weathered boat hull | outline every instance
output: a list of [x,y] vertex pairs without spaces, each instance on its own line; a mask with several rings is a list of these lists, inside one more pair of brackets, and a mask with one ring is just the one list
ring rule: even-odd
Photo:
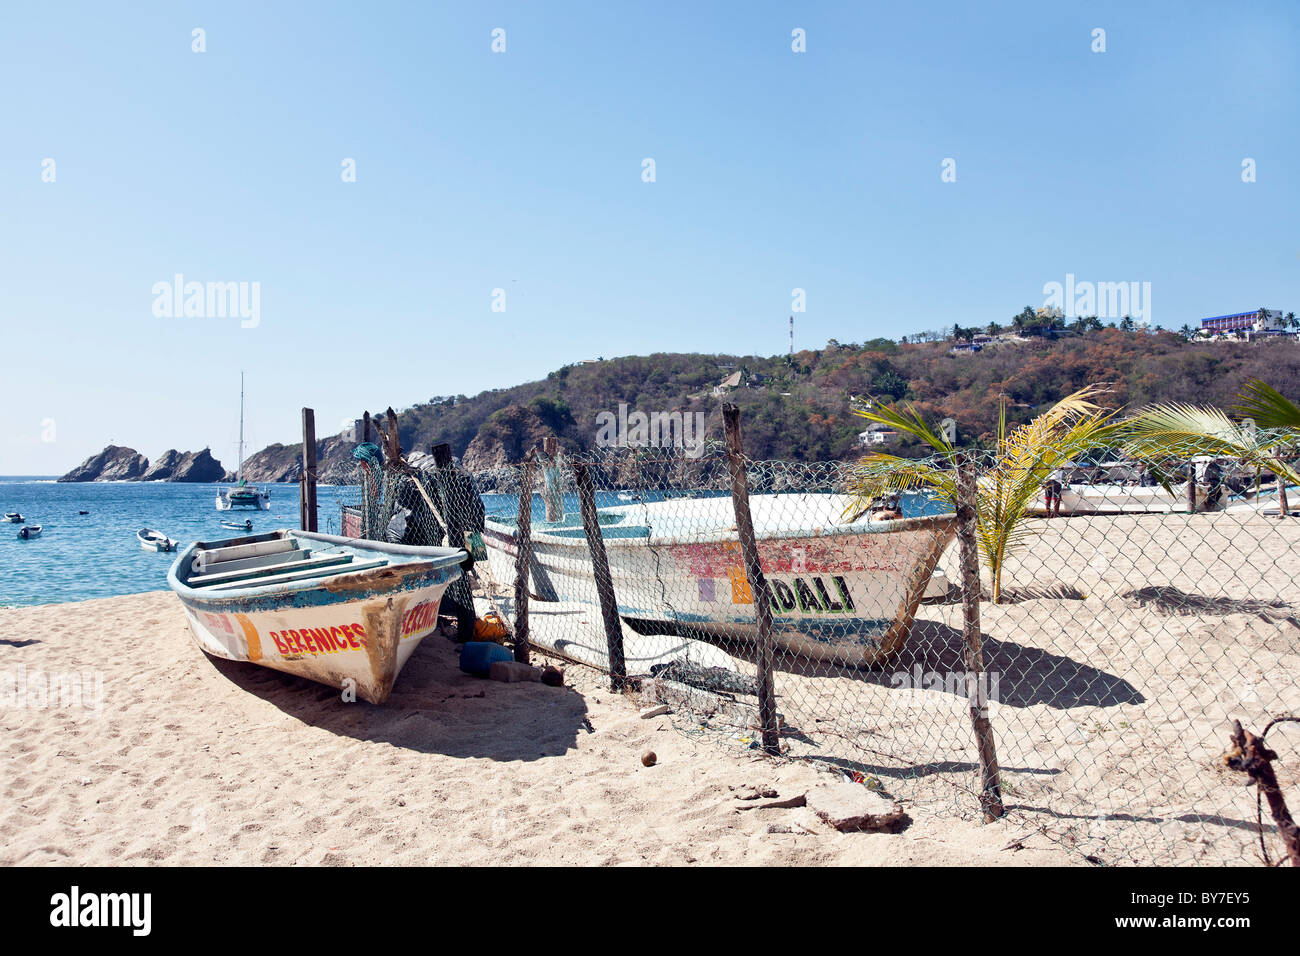
[[[901,649],[942,552],[956,532],[955,515],[943,515],[844,525],[840,517],[849,499],[839,495],[786,495],[751,496],[759,556],[771,593],[775,640],[781,648],[808,658],[860,665],[883,663]],[[625,619],[669,622],[721,638],[751,641],[757,636],[756,608],[744,569],[729,498],[658,502],[601,509],[602,529],[619,612]],[[590,554],[580,524],[559,527],[542,525],[532,534],[531,590],[546,600],[596,602]],[[513,582],[516,541],[511,523],[490,517],[484,533],[492,574],[498,581]],[[807,523],[806,527],[790,526],[796,516]]]
[[246,661],[355,693],[357,698],[381,705],[389,696],[397,676],[421,641],[436,629],[438,607],[446,587],[460,576],[464,552],[445,548],[416,548],[303,532],[290,533],[304,541],[349,549],[363,555],[386,555],[400,560],[376,569],[333,574],[324,578],[215,592],[186,586],[197,549],[268,538],[265,534],[190,547],[177,558],[167,578],[183,604],[194,639],[207,654],[231,660]]

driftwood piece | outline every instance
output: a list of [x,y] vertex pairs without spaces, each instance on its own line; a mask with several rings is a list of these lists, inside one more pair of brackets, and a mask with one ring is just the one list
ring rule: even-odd
[[[1223,755],[1223,763],[1231,769],[1246,773],[1267,802],[1271,813],[1281,835],[1292,866],[1300,866],[1300,832],[1287,806],[1272,766],[1272,761],[1278,759],[1278,755],[1264,744],[1264,737],[1267,733],[1258,736],[1244,729],[1239,721],[1234,721],[1231,739],[1232,749]],[[1263,846],[1263,835],[1261,830],[1261,846]]]
[[807,793],[802,793],[795,796],[763,803],[757,803],[739,804],[735,806],[735,810],[740,811],[760,809],[786,809],[807,806]]

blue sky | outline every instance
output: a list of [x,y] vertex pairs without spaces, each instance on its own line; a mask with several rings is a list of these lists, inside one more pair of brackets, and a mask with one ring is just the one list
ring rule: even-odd
[[[363,410],[512,385],[582,358],[664,351],[784,352],[792,289],[806,289],[807,311],[796,316],[797,348],[1007,319],[1071,272],[1080,280],[1151,282],[1151,321],[1169,326],[1262,305],[1300,312],[1299,9],[1296,4],[1108,3],[1013,4],[530,3],[185,3],[9,5],[0,28],[4,150],[0,150],[0,304],[7,358],[0,382],[0,474],[61,473],[112,439],[149,455],[206,445],[233,466],[239,370],[247,370],[253,446],[298,439],[300,406],[315,406],[321,434]],[[156,317],[152,287],[180,273],[190,282],[260,282],[260,324],[250,329],[231,317]],[[806,53],[791,52],[792,29],[806,30]],[[493,28],[505,29],[506,52],[491,52]],[[492,289],[505,289],[506,312],[492,312]],[[341,181],[343,159],[356,160],[356,182]],[[1256,160],[1256,182],[1241,182],[1245,157]],[[945,158],[956,160],[956,182],[940,181]],[[192,52],[193,28],[205,30],[206,53]],[[1093,53],[1093,28],[1105,29],[1106,52]],[[655,159],[656,182],[641,181],[644,158]],[[55,160],[55,182],[42,182],[43,160]]]

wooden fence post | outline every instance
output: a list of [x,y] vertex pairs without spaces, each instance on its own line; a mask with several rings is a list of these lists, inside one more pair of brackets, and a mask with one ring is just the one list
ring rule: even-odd
[[619,692],[627,683],[622,626],[595,503],[593,482],[587,463],[577,462],[572,464],[578,493],[582,520],[595,575],[595,580],[607,642],[608,659],[612,690]]
[[[1284,520],[1290,516],[1288,496],[1286,488],[1287,482],[1279,468],[1275,470],[1279,502],[1279,517]],[[1280,466],[1285,464],[1283,456],[1286,450],[1282,445],[1272,449]]]
[[533,471],[536,455],[534,448],[528,452],[521,467],[519,501],[516,532],[515,591],[514,660],[529,664],[530,654],[528,619],[529,595],[528,589],[531,542],[531,520]]
[[[442,516],[447,525],[444,529],[447,537],[446,546],[468,549],[465,539],[465,533],[473,529],[467,515],[468,511],[467,504],[456,495],[452,484],[453,470],[450,445],[446,442],[431,446],[430,450],[435,466],[433,474],[436,493]],[[456,605],[458,638],[462,642],[474,639],[477,617],[474,605],[472,589],[467,575],[473,564],[472,554],[468,559],[464,574],[448,587],[447,594]]]
[[963,631],[965,678],[970,718],[976,740],[981,776],[980,803],[984,821],[988,823],[1002,816],[1004,812],[1000,790],[1000,778],[993,732],[988,715],[987,682],[984,668],[980,614],[981,588],[979,570],[977,527],[977,487],[974,458],[966,453],[960,455],[957,464],[957,510],[960,562],[962,577]]
[[545,520],[549,523],[558,523],[564,519],[564,511],[560,489],[559,450],[558,437],[549,436],[543,439],[543,488],[542,493],[545,506]]
[[1187,500],[1190,513],[1194,514],[1196,511],[1196,471],[1194,462],[1189,461],[1187,471],[1188,477]]
[[318,528],[317,487],[317,456],[314,417],[314,410],[310,408],[302,408],[303,433],[302,474],[300,481],[300,530],[316,532]]
[[731,484],[731,496],[746,575],[755,607],[758,628],[756,661],[759,714],[763,750],[772,755],[779,755],[780,749],[774,682],[774,653],[772,635],[773,624],[770,595],[759,557],[749,505],[749,490],[744,458],[739,408],[735,404],[724,403],[723,412],[728,468]]

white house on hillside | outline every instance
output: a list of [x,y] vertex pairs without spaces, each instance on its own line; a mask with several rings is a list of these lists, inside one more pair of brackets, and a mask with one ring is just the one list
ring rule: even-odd
[[898,438],[899,432],[881,423],[872,423],[863,431],[859,433],[859,441],[863,446],[884,445]]

